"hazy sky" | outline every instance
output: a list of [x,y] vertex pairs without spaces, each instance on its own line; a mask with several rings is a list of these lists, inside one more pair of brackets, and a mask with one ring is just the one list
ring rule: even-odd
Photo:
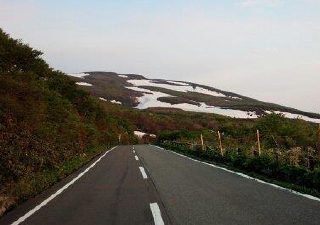
[[150,78],[159,78],[192,81],[256,98],[262,100],[320,113],[320,0],[168,0],[16,0],[0,0],[0,26],[13,37],[20,39],[45,53],[44,57],[53,68],[68,72],[75,72],[95,70],[142,74]]

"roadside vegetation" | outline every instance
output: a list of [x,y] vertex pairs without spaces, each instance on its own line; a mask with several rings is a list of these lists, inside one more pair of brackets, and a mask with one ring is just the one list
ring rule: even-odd
[[41,57],[42,53],[17,40],[11,38],[0,29],[0,215],[4,213],[7,209],[35,195],[66,176],[103,151],[118,143],[118,134],[122,134],[122,143],[133,143],[136,139],[133,134],[134,126],[130,121],[107,112],[106,108],[113,106],[109,104],[102,104],[97,100],[93,98],[85,91],[78,89],[77,85],[63,73],[51,69]]
[[[175,109],[153,108],[145,110],[139,110],[103,101],[93,97],[106,96],[102,95],[107,86],[102,86],[90,94],[77,86],[74,81],[63,73],[52,69],[41,57],[42,53],[17,40],[12,39],[0,29],[0,216],[14,206],[36,195],[81,167],[103,151],[119,143],[119,134],[121,134],[121,144],[135,144],[139,141],[134,135],[135,130],[156,135],[156,138],[147,137],[139,142],[153,143],[158,142],[163,146],[204,160],[213,161],[282,182],[282,181],[312,190],[317,194],[320,190],[320,163],[316,153],[317,125],[300,120],[292,120],[274,114],[258,119],[236,119],[213,114],[187,112]],[[128,94],[116,88],[123,82],[110,75],[96,72],[98,78],[111,83],[115,87],[108,90],[116,100],[124,102]],[[254,153],[257,149],[256,130],[261,131],[261,156]],[[223,151],[222,156],[217,131],[221,132]],[[205,149],[199,145],[202,133]],[[313,160],[313,169],[310,165],[310,156]],[[175,101],[185,100],[183,95]],[[89,81],[94,84],[94,80]]]
[[[162,147],[174,150],[204,160],[224,165],[242,171],[251,175],[261,177],[266,180],[271,181],[290,188],[315,195],[320,197],[320,166],[318,146],[318,125],[301,120],[286,119],[282,114],[272,114],[263,117],[253,123],[248,123],[240,124],[231,122],[217,125],[214,129],[192,130],[167,131],[160,134],[158,138],[158,142]],[[257,129],[259,130],[260,152],[258,145]],[[202,136],[204,145],[201,144],[201,134]],[[219,130],[221,138],[219,140],[218,132]]]

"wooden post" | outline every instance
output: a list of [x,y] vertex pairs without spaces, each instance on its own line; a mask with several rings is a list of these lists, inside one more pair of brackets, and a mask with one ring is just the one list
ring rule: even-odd
[[204,146],[203,135],[202,134],[200,135],[201,143],[202,151],[204,151]]
[[218,132],[219,146],[222,157],[224,155],[223,152],[222,143],[220,131],[218,131]]
[[260,133],[258,129],[257,131],[257,135],[258,149],[258,155],[260,156],[261,155],[261,151],[260,140]]
[[119,143],[121,143],[121,134],[119,134],[118,137]]

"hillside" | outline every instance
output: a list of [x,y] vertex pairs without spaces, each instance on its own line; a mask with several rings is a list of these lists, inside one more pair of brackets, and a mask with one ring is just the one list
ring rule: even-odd
[[9,208],[35,195],[80,167],[109,146],[118,144],[118,135],[122,134],[122,143],[133,143],[136,139],[133,134],[134,125],[129,121],[114,114],[110,114],[106,111],[112,104],[103,104],[90,96],[87,92],[80,90],[76,84],[63,73],[51,69],[41,57],[42,53],[29,47],[29,46],[11,38],[0,29],[0,215]]
[[160,80],[150,80],[140,75],[99,72],[91,72],[68,75],[52,69],[41,57],[42,53],[17,40],[12,39],[0,29],[0,215],[27,199],[31,198],[54,184],[82,166],[108,147],[119,144],[118,138],[121,133],[121,144],[133,144],[139,141],[134,133],[141,134],[145,132],[154,135],[144,138],[143,142],[160,141],[165,137],[175,141],[184,138],[199,137],[200,133],[209,134],[203,137],[209,138],[213,131],[220,130],[230,142],[243,144],[248,137],[253,142],[256,129],[260,129],[265,136],[272,136],[271,144],[276,143],[277,147],[315,146],[317,125],[301,120],[289,120],[273,113],[256,120],[251,118],[257,118],[273,110],[285,112],[289,115],[300,114],[305,119],[316,121],[320,119],[319,115],[277,105],[258,101],[247,97],[188,82]]
[[111,72],[87,72],[76,74],[67,74],[74,79],[81,88],[89,92],[94,96],[104,101],[108,101],[139,109],[162,108],[195,112],[213,113],[226,116],[238,118],[257,118],[272,112],[284,114],[287,118],[301,118],[308,121],[320,123],[320,114],[306,112],[292,108],[287,107],[276,104],[259,101],[255,99],[207,86],[189,82],[158,79],[149,79],[141,75],[129,74],[119,74]]

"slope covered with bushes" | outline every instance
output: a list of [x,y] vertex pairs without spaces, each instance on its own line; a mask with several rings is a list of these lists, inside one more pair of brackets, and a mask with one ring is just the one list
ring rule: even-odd
[[11,206],[40,192],[82,165],[107,147],[118,143],[118,134],[122,134],[124,144],[134,142],[133,125],[125,119],[107,113],[100,103],[83,90],[78,89],[74,81],[70,80],[66,75],[58,71],[54,71],[41,57],[42,53],[17,40],[12,39],[0,29],[0,215]]
[[[286,118],[280,114],[271,114],[263,117],[252,123],[236,121],[224,121],[224,123],[219,123],[210,129],[205,128],[201,130],[185,130],[167,131],[163,132],[158,135],[158,144],[168,149],[175,150],[200,159],[217,163],[222,164],[233,169],[239,170],[250,175],[259,177],[264,180],[274,182],[286,187],[307,193],[310,193],[316,196],[320,196],[320,169],[319,152],[318,125],[301,120],[293,120]],[[259,132],[259,140],[257,134],[257,129]],[[201,137],[204,145],[202,146]]]

